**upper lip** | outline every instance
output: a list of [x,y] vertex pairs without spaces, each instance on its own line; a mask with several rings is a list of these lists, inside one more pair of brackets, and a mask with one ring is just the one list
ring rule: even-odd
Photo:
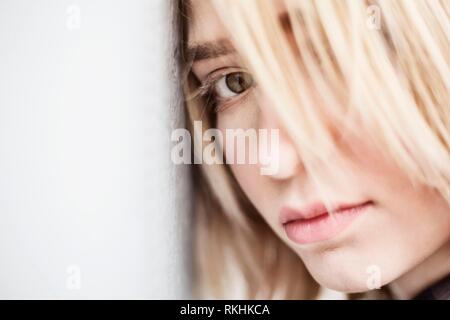
[[[314,202],[300,209],[296,209],[289,207],[283,207],[280,213],[280,223],[284,225],[295,220],[306,220],[314,218],[322,215],[328,213],[328,210],[323,202]],[[363,202],[349,204],[347,203],[333,204],[331,206],[332,212],[337,212],[361,206],[367,205],[372,203],[372,201],[367,201]]]

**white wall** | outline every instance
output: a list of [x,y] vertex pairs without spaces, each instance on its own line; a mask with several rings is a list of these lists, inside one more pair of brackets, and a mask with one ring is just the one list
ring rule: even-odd
[[170,19],[169,0],[0,0],[0,298],[186,298],[189,291],[189,192],[188,172],[182,167],[174,168],[170,161],[170,132],[172,127],[182,125],[183,118],[179,116],[179,97],[171,92],[176,86],[169,76],[176,74],[176,66],[167,67],[173,48],[168,46]]

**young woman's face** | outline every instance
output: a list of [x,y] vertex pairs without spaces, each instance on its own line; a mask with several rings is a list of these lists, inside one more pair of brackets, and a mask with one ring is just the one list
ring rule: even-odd
[[[299,255],[312,275],[320,284],[336,290],[350,292],[365,291],[390,282],[420,263],[448,241],[450,236],[450,210],[448,205],[436,192],[423,186],[414,187],[400,169],[380,150],[368,143],[368,133],[364,135],[364,128],[358,128],[358,135],[350,135],[345,139],[337,142],[347,156],[344,160],[329,159],[330,163],[335,164],[344,179],[337,181],[331,179],[320,187],[336,205],[359,206],[360,210],[345,210],[334,214],[335,220],[327,215],[320,215],[320,199],[317,190],[306,172],[290,138],[284,133],[282,125],[266,106],[269,102],[259,88],[250,86],[249,78],[239,73],[243,69],[238,54],[225,44],[220,56],[203,56],[193,63],[193,72],[201,82],[211,77],[216,77],[216,93],[220,98],[217,114],[217,128],[222,131],[235,128],[250,129],[280,129],[280,160],[278,172],[274,175],[262,175],[258,164],[230,165],[235,177],[248,197],[268,224],[281,239]],[[225,30],[208,1],[192,0],[193,14],[189,28],[189,46],[212,43],[226,44],[229,39]],[[283,225],[288,217],[298,219]],[[231,74],[224,78],[223,74]]]

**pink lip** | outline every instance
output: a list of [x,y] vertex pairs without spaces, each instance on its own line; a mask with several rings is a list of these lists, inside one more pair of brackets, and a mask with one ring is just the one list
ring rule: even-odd
[[289,239],[300,244],[304,244],[327,240],[338,234],[348,226],[360,215],[373,205],[373,201],[368,201],[356,204],[344,204],[333,206],[336,209],[330,214],[325,206],[322,202],[317,202],[302,209],[298,210],[287,207],[282,208],[280,215],[280,223],[282,224]]

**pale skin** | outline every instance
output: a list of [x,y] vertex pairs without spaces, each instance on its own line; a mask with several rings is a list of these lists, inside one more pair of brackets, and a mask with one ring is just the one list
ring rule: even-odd
[[[367,213],[360,217],[345,230],[333,238],[315,243],[300,245],[291,241],[286,235],[278,220],[280,209],[284,205],[299,206],[317,199],[318,194],[304,167],[292,140],[285,132],[282,125],[267,106],[269,101],[263,92],[256,87],[249,88],[246,92],[235,94],[222,86],[219,91],[228,97],[222,109],[217,114],[217,129],[222,130],[233,128],[277,128],[281,131],[279,172],[275,175],[265,176],[260,174],[260,165],[230,165],[232,172],[246,194],[264,219],[279,237],[299,255],[312,275],[321,286],[344,292],[362,292],[371,289],[367,287],[368,268],[375,266],[380,271],[381,285],[389,284],[398,298],[409,299],[450,272],[450,206],[437,192],[425,186],[414,187],[404,173],[382,152],[373,145],[368,144],[361,127],[358,136],[352,135],[339,142],[341,148],[346,151],[347,157],[337,164],[345,177],[345,183],[331,179],[320,186],[331,199],[347,202],[374,201],[375,205]],[[192,0],[193,15],[189,29],[188,41],[191,46],[229,39],[227,32],[208,1]],[[223,73],[240,71],[243,67],[237,52],[231,50],[219,56],[202,59],[194,62],[192,71],[201,82],[218,70]],[[281,6],[278,13],[283,13]]]

